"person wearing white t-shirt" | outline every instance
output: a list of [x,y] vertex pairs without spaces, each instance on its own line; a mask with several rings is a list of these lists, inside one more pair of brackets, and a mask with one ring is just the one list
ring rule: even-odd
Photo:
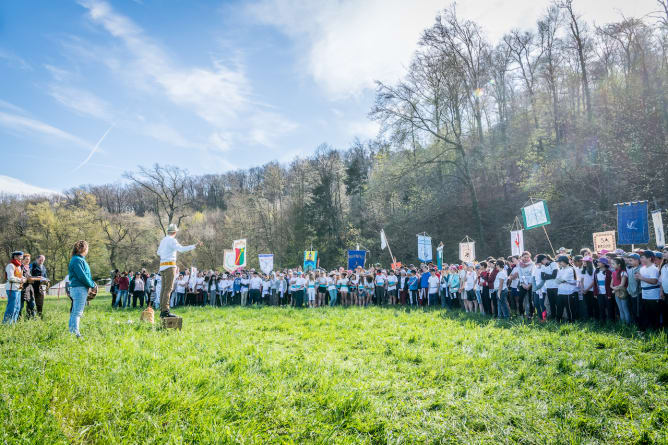
[[477,279],[477,275],[472,265],[466,265],[466,273],[464,279],[464,294],[466,298],[464,301],[464,304],[466,312],[474,312],[474,301],[478,301],[476,299],[475,291]]
[[496,293],[498,301],[497,308],[498,306],[498,318],[506,318],[506,319],[510,317],[510,309],[508,303],[508,292],[507,287],[508,275],[505,269],[506,263],[504,260],[500,259],[496,261],[497,273],[493,284],[494,290]]
[[660,326],[660,309],[661,287],[659,284],[659,271],[654,262],[654,252],[647,250],[641,254],[641,269],[635,274],[635,278],[640,281],[641,291],[641,304],[640,327],[642,330],[649,328],[658,329]]
[[558,286],[555,280],[558,270],[558,265],[549,255],[545,254],[542,262],[541,263],[541,277],[545,283],[544,288],[545,286],[547,301],[547,306],[550,310],[549,317],[555,320],[557,310],[556,306],[557,302]]
[[558,258],[558,265],[559,269],[555,280],[558,286],[556,320],[560,322],[562,319],[564,308],[567,313],[567,318],[569,322],[573,322],[573,313],[572,308],[577,300],[578,291],[577,286],[577,276],[574,269],[570,264],[569,258],[563,255]]
[[[249,304],[259,304],[261,299],[262,280],[257,272],[253,272],[252,276],[248,283],[249,289]],[[243,280],[242,285],[243,287]]]
[[300,270],[297,274],[297,278],[294,281],[293,299],[295,307],[299,308],[303,307],[305,290],[307,285],[307,280],[303,277],[303,273]]
[[428,279],[428,306],[437,306],[439,298],[438,293],[440,285],[440,280],[436,273],[435,269],[430,269],[430,275]]

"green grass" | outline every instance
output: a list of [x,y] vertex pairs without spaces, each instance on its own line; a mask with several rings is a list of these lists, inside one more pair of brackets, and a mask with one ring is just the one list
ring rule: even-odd
[[46,301],[46,320],[22,322],[13,327],[0,326],[0,443],[152,443],[156,444],[201,443],[536,443],[668,443],[668,344],[665,333],[641,336],[631,330],[580,325],[526,325],[518,322],[498,322],[456,312],[430,312],[372,308],[296,310],[287,308],[191,308],[174,311],[184,317],[184,331],[165,331],[138,322],[139,310],[111,311],[108,297],[99,297],[84,312],[81,341],[66,333],[69,304],[66,299]]

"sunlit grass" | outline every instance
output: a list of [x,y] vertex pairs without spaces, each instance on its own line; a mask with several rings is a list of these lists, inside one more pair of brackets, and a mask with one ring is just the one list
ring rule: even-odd
[[99,297],[84,312],[81,341],[67,333],[68,300],[48,300],[45,321],[20,322],[16,327],[0,326],[0,385],[0,443],[321,443],[666,443],[668,439],[668,344],[665,334],[640,336],[632,330],[581,325],[524,325],[520,321],[503,323],[455,312],[417,311],[371,308],[334,308],[299,310],[284,308],[188,308],[175,311],[184,317],[184,331],[164,331],[139,322],[139,310],[111,311],[108,297]]

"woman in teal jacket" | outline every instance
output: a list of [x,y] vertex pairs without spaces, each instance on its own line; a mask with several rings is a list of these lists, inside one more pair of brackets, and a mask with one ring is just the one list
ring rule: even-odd
[[69,323],[69,331],[74,334],[79,338],[81,337],[79,330],[79,322],[84,310],[87,299],[89,289],[96,286],[91,277],[90,270],[85,258],[88,252],[88,242],[81,240],[74,244],[72,255],[68,268],[70,287],[70,296],[72,300],[72,306]]

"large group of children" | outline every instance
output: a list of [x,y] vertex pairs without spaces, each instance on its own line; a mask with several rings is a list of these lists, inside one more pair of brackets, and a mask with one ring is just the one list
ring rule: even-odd
[[[291,305],[296,307],[402,305],[430,308],[459,309],[500,318],[518,316],[541,321],[552,319],[557,321],[594,320],[638,325],[642,329],[663,327],[668,320],[668,305],[664,303],[668,290],[668,249],[627,252],[620,250],[595,252],[585,249],[573,256],[563,247],[555,257],[545,254],[532,256],[530,252],[506,258],[489,258],[480,262],[443,265],[440,269],[430,263],[390,270],[382,269],[379,264],[366,269],[345,270],[341,267],[333,271],[290,269],[267,274],[254,270],[239,270],[233,273],[199,272],[191,277],[189,269],[177,275],[170,301],[171,308],[183,305]],[[148,274],[144,270],[128,280],[128,273],[115,275],[112,287],[113,303],[119,306],[129,306],[130,294],[143,305],[144,296],[157,306],[161,284],[161,274]]]

